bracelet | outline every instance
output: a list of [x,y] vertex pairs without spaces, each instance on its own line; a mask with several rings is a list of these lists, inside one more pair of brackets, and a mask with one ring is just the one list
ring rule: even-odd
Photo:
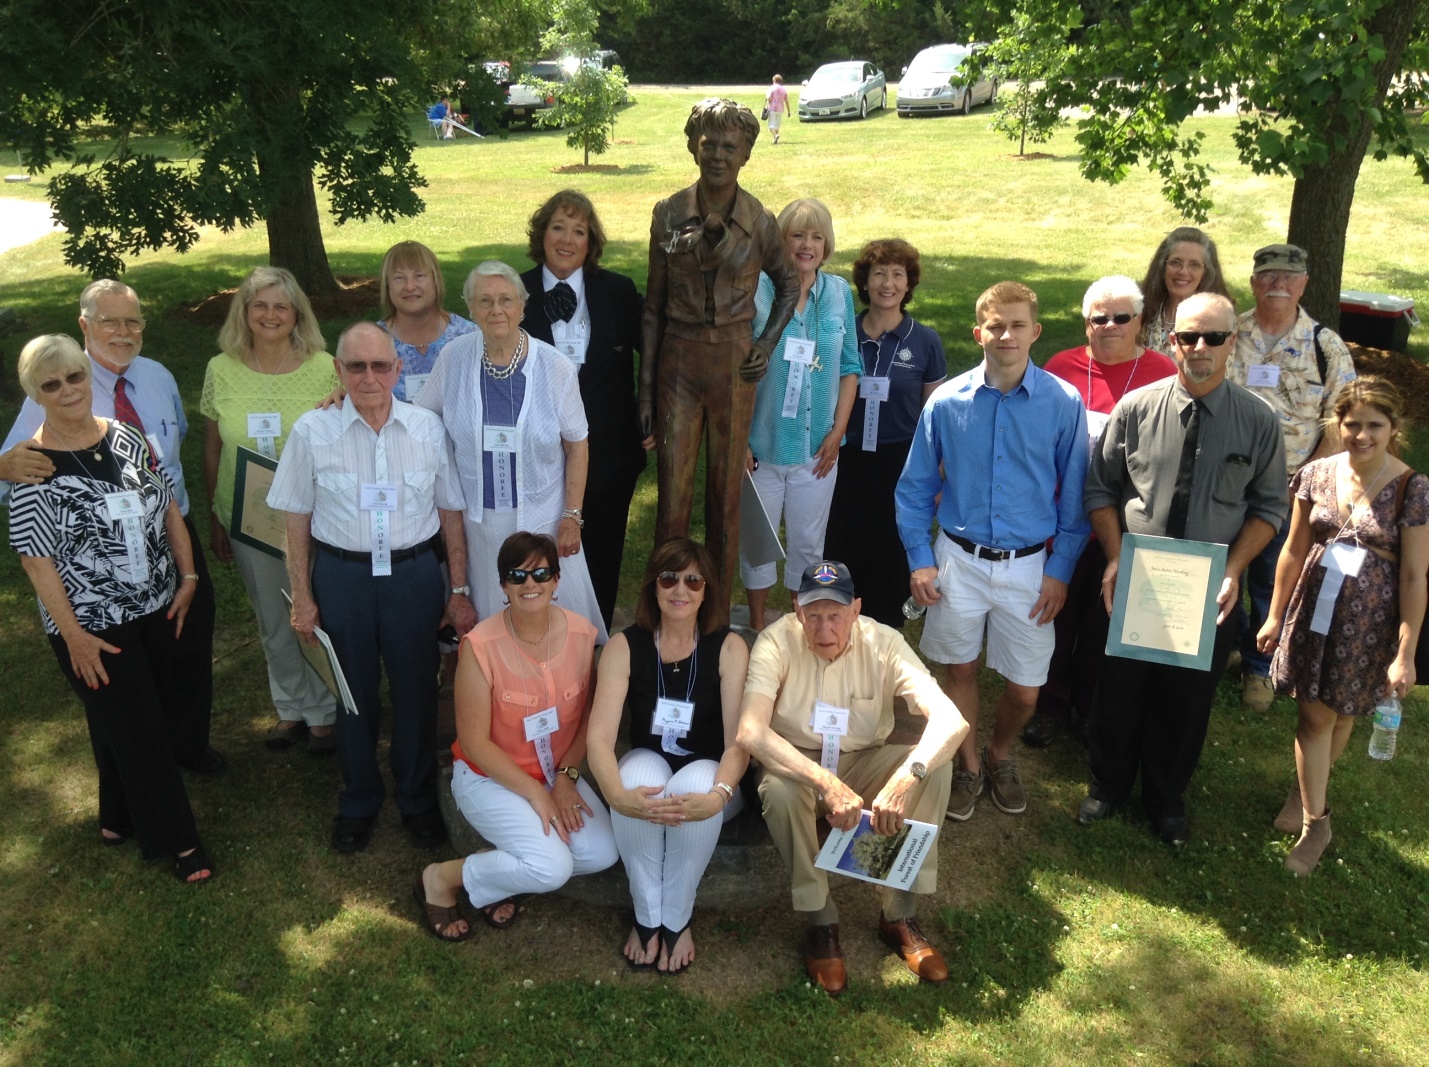
[[565,508],[562,513],[562,518],[570,518],[577,522],[579,528],[583,528],[584,525],[583,512],[581,508]]
[[716,781],[713,788],[723,793],[725,798],[724,803],[726,806],[729,801],[733,799],[734,793],[734,789],[725,783]]
[[200,576],[196,573],[190,573],[181,575],[181,581],[192,581],[196,583],[200,580]]
[[460,595],[469,597],[471,593],[471,589],[469,585],[464,585],[460,586],[456,586],[451,588],[450,592],[452,596]]

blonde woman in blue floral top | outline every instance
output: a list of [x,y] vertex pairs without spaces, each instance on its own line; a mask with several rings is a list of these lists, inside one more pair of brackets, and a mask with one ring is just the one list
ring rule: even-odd
[[476,332],[477,327],[471,320],[444,310],[445,286],[439,263],[429,247],[415,241],[403,241],[392,246],[385,254],[381,270],[380,301],[382,316],[378,323],[392,338],[402,365],[400,377],[392,396],[412,403],[425,384],[443,348],[458,337]]
[[[785,206],[777,220],[802,289],[795,313],[770,358],[769,371],[758,385],[749,443],[749,468],[769,518],[777,525],[782,517],[786,528],[785,585],[794,590],[804,569],[823,557],[824,536],[837,473],[838,454],[857,393],[862,364],[857,347],[854,303],[848,282],[821,270],[835,249],[831,213],[819,200],[805,197]],[[763,630],[768,596],[776,576],[776,563],[753,566],[741,550],[741,577],[747,590],[752,628]],[[764,328],[775,293],[772,280],[761,273],[756,297],[755,336]]]

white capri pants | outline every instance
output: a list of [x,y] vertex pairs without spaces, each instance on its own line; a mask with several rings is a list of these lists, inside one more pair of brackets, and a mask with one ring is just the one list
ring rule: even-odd
[[332,725],[336,719],[337,709],[336,700],[305,658],[291,625],[289,604],[283,594],[290,586],[284,561],[234,539],[231,543],[236,565],[244,584],[254,611],[265,656],[271,697],[281,721],[301,721],[310,727]]
[[940,532],[934,543],[941,599],[929,607],[919,650],[929,659],[937,663],[962,664],[977,660],[987,630],[987,666],[1015,684],[1037,688],[1045,683],[1055,644],[1055,631],[1052,623],[1040,626],[1027,615],[1040,596],[1046,551],[998,562],[977,558]]
[[578,791],[594,814],[585,816],[583,828],[571,835],[568,847],[552,829],[548,835],[528,801],[492,779],[476,773],[461,760],[453,768],[452,792],[459,809],[479,834],[494,846],[493,850],[471,854],[463,862],[463,884],[473,906],[480,908],[518,894],[546,893],[561,888],[572,875],[594,874],[611,866],[619,859],[608,812],[584,778],[575,783]]
[[[785,586],[792,591],[798,590],[804,570],[823,559],[825,533],[838,472],[837,463],[823,479],[815,478],[814,470],[818,462],[816,458],[804,464],[783,465],[761,462],[751,476],[771,523],[778,528],[782,516],[786,531]],[[773,586],[777,576],[777,564],[773,562],[756,567],[751,565],[741,549],[741,578],[746,589],[765,589]]]
[[[620,855],[628,875],[637,923],[648,928],[661,926],[680,932],[689,924],[699,882],[711,858],[724,823],[736,816],[745,806],[738,788],[720,816],[670,827],[612,812],[610,816]],[[622,783],[628,790],[646,786],[662,787],[662,796],[711,792],[719,765],[711,759],[695,760],[672,774],[668,761],[651,749],[635,748],[626,753],[618,763]]]

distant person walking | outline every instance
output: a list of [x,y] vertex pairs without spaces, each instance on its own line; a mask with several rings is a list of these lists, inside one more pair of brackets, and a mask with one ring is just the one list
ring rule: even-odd
[[779,144],[781,123],[784,115],[791,114],[788,99],[788,92],[783,83],[782,74],[773,74],[772,83],[766,93],[765,115],[774,144]]

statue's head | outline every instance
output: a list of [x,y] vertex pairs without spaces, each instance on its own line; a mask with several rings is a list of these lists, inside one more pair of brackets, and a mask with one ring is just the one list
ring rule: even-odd
[[749,108],[733,100],[724,98],[710,97],[701,101],[693,107],[685,126],[688,148],[698,164],[700,160],[699,143],[701,138],[713,134],[733,134],[743,139],[743,150],[740,166],[747,161],[760,131],[760,122]]

